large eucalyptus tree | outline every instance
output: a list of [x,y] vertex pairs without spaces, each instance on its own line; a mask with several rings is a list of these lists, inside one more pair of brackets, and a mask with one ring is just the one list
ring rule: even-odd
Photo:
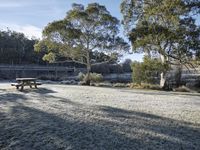
[[[200,34],[199,26],[195,22],[195,15],[199,17],[200,4],[199,0],[123,0],[121,4],[121,11],[123,15],[123,23],[127,34],[133,46],[133,50],[136,52],[145,52],[152,53],[152,52],[160,54],[161,58],[163,64],[172,64],[177,61],[179,65],[184,65],[189,64],[193,54],[196,53],[199,48],[199,40]],[[167,72],[162,72],[161,75],[160,85],[163,86],[165,85],[165,73]]]
[[36,50],[40,50],[46,46],[49,52],[43,57],[47,60],[52,61],[56,61],[56,57],[61,55],[71,59],[71,60],[85,64],[87,67],[87,84],[90,84],[89,76],[91,69],[92,60],[91,54],[95,51],[103,52],[111,57],[116,55],[117,53],[125,51],[129,51],[129,46],[122,38],[118,36],[119,32],[119,27],[120,23],[118,19],[112,16],[108,10],[103,6],[97,3],[92,3],[85,7],[81,4],[73,4],[71,10],[67,12],[66,17],[59,21],[55,21],[51,23],[46,26],[43,32],[43,40],[39,42],[39,43],[35,45]]

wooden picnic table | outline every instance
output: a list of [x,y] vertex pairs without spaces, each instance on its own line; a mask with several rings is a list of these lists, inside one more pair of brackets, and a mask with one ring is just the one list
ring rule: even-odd
[[13,83],[10,85],[15,86],[16,86],[16,87],[18,90],[20,86],[22,91],[24,88],[24,86],[30,86],[31,89],[33,85],[36,89],[37,87],[37,85],[41,85],[41,83],[35,81],[38,79],[34,78],[16,78],[17,83]]

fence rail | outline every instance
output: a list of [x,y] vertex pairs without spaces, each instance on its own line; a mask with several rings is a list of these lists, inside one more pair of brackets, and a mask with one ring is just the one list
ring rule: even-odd
[[73,72],[77,69],[80,69],[78,68],[67,67],[53,66],[52,67],[46,66],[18,66],[4,65],[0,65],[0,70],[2,71],[6,70],[5,71],[11,70],[16,71],[66,71]]

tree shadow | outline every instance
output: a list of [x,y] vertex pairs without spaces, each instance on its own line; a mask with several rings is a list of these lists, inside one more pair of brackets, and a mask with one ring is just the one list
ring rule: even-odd
[[136,94],[149,95],[153,95],[160,96],[158,95],[170,96],[168,95],[173,96],[182,96],[180,95],[187,96],[200,96],[200,93],[189,93],[189,92],[187,93],[179,92],[163,91],[156,91],[148,90],[150,91],[146,90],[141,90],[133,89],[135,90],[127,89],[125,90],[120,90],[120,92],[125,92]]
[[[0,118],[1,122],[0,127],[0,149],[9,148],[25,150],[28,149],[90,149],[128,149],[136,143],[139,142],[137,139],[132,139],[118,133],[116,133],[109,128],[96,124],[89,122],[78,120],[69,115],[65,114],[65,118],[61,118],[53,114],[47,113],[36,109],[23,106],[14,106],[11,113],[5,117],[5,114],[0,114]],[[7,119],[9,119],[9,125],[8,123]],[[4,117],[6,119],[1,119]]]
[[43,96],[43,101],[45,97],[45,101],[47,101],[48,105],[50,104],[48,102],[52,101],[50,102],[54,103],[55,102],[60,104],[63,105],[61,104],[67,105],[65,104],[70,105],[71,105],[75,107],[79,107],[84,106],[82,104],[71,100],[68,98],[61,97],[52,95],[45,95],[45,96],[44,98]]
[[[64,104],[65,105],[67,104],[79,107],[83,106],[82,105],[81,103],[76,102],[64,97],[61,97],[53,95],[54,93],[58,93],[56,91],[49,89],[45,88],[41,88],[39,89],[27,89],[23,91],[16,91],[0,90],[0,104],[6,104],[10,102],[13,104],[11,105],[19,105],[17,104],[23,105],[24,103],[24,101],[28,101],[32,102],[34,100],[38,100],[39,102],[44,104],[45,103],[51,107],[60,107],[55,105],[60,105]],[[56,104],[57,103],[59,104]]]
[[[162,136],[164,138],[160,141],[165,144],[164,145],[170,149],[199,149],[200,147],[200,124],[196,124],[173,119],[159,116],[152,114],[142,112],[125,110],[108,106],[101,106],[99,107],[100,111],[104,112],[104,115],[118,122],[123,122],[119,125],[122,125],[124,129],[125,128],[131,128],[131,129],[135,128],[141,130],[148,131],[153,134],[158,136]],[[152,139],[152,137],[147,134],[146,138]],[[155,142],[153,139],[151,143]],[[171,141],[175,141],[171,143],[168,142]],[[111,124],[114,122],[110,122]]]
[[55,91],[50,89],[44,88],[36,88],[38,89],[32,88],[29,88],[25,89],[19,92],[24,93],[34,93],[41,94],[41,95],[53,93],[58,93]]
[[160,116],[135,111],[131,111],[105,106],[98,106],[94,108],[93,117],[92,116],[87,119],[83,116],[75,117],[66,113],[61,115],[47,112],[37,109],[21,105],[13,106],[10,112],[6,113],[0,113],[0,149],[18,149],[22,150],[31,149],[101,149],[154,149],[198,149],[200,145],[199,129],[193,124],[185,122],[162,117]]
[[0,104],[4,104],[10,102],[15,103],[19,103],[25,100],[27,100],[27,97],[25,95],[13,93],[0,93]]

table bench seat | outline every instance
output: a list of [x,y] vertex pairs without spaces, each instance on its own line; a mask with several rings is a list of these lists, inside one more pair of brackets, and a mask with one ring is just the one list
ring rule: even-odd
[[36,82],[36,85],[42,85],[42,83],[40,82]]
[[[42,85],[42,83],[40,82],[35,82],[37,83],[24,84],[23,86],[36,85],[34,84],[38,85]],[[22,86],[22,83],[11,83],[11,86]]]
[[36,89],[37,87],[37,85],[42,85],[42,83],[40,82],[29,81],[27,82],[23,82],[15,83],[11,83],[11,86],[15,86],[18,90],[20,86],[22,91],[24,87],[25,86],[30,86],[31,89],[33,85]]
[[16,86],[17,87],[22,86],[22,83],[11,83],[11,86]]

